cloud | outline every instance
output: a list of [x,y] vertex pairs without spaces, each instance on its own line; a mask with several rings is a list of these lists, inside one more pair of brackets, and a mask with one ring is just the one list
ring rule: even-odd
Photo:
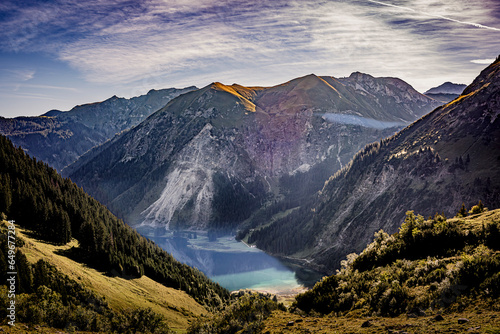
[[494,62],[496,60],[494,59],[473,59],[475,60],[470,60],[471,63],[477,64],[488,65]]
[[41,94],[33,93],[17,93],[13,94],[10,92],[5,93],[0,91],[0,97],[9,98],[30,99],[39,100],[60,101],[61,101],[61,99]]
[[190,0],[147,0],[143,1],[117,0],[54,0],[22,6],[10,0],[0,6],[0,11],[7,13],[0,21],[0,39],[8,41],[0,46],[4,51],[27,52],[42,52],[53,56],[81,72],[87,81],[100,84],[136,84],[190,82],[195,85],[204,80],[214,81],[224,79],[258,84],[275,83],[311,72],[321,75],[347,75],[352,71],[362,71],[376,75],[398,76],[423,89],[440,84],[429,79],[462,82],[470,80],[477,69],[463,66],[475,58],[490,58],[498,49],[500,18],[494,14],[500,12],[500,4],[495,0],[471,0],[464,2],[449,0],[367,0],[296,1]]
[[28,84],[22,84],[22,87],[28,88],[32,88],[46,90],[54,90],[65,91],[78,92],[78,89],[71,87],[65,87],[48,85]]
[[34,78],[36,71],[31,69],[0,69],[0,73],[2,73],[2,77],[3,77],[2,81],[5,82],[9,81],[10,82],[14,82],[16,83],[28,81]]
[[402,10],[416,13],[424,15],[449,21],[461,24],[473,26],[477,28],[487,29],[489,30],[500,31],[499,28],[487,26],[482,24],[471,22],[463,21],[449,17],[444,16],[439,14],[428,12],[416,10],[408,7],[395,5],[390,3],[377,1],[373,0],[366,0],[372,3],[395,8]]

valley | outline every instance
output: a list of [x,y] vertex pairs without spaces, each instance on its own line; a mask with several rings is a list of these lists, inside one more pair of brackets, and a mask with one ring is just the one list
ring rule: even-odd
[[[497,313],[499,258],[498,251],[500,191],[498,87],[499,58],[453,101],[436,108],[439,103],[419,93],[397,78],[377,78],[357,72],[346,78],[305,76],[274,87],[247,87],[217,83],[179,95],[144,120],[83,154],[77,161],[62,170],[66,179],[44,162],[32,158],[5,137],[0,137],[0,210],[3,219],[15,219],[20,238],[18,253],[23,311],[19,315],[22,323],[75,330],[201,333],[280,332],[284,329],[297,333],[338,331],[365,332],[368,326],[374,332],[424,328],[437,332],[446,327],[487,333],[498,330],[498,320],[488,315]],[[40,312],[35,300],[42,300],[57,317]],[[0,253],[0,263],[6,264],[7,255]]]
[[288,210],[321,189],[326,179],[347,164],[355,153],[367,144],[394,134],[398,130],[441,104],[419,93],[402,80],[394,78],[376,78],[366,74],[354,73],[347,78],[320,77],[312,74],[272,87],[245,87],[235,84],[228,86],[217,82],[178,97],[137,126],[87,153],[62,171],[131,226],[163,227],[169,229],[194,229],[235,231],[258,210],[280,200]]
[[0,333],[25,334],[432,334],[445,333],[500,334],[500,54],[500,0],[334,0],[330,1],[158,0],[138,1],[0,0]]

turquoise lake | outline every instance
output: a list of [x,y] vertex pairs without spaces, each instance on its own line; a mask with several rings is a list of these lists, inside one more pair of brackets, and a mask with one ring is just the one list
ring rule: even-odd
[[246,289],[279,294],[292,294],[311,286],[323,276],[313,271],[286,264],[274,257],[256,248],[250,247],[244,243],[235,240],[233,236],[225,236],[210,240],[205,232],[186,232],[174,236],[172,232],[138,230],[144,235],[174,256],[179,261],[197,268],[222,286],[231,291]]

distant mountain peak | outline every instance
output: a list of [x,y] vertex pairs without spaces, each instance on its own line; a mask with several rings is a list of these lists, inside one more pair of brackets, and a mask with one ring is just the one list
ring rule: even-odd
[[436,87],[434,87],[430,89],[424,93],[425,95],[430,94],[455,94],[460,95],[467,86],[464,84],[459,84],[453,83],[448,81]]
[[374,77],[368,74],[357,71],[352,73],[350,73],[352,74],[348,77],[352,79],[359,80],[374,79]]
[[43,117],[55,117],[64,112],[62,112],[62,111],[54,109],[51,110],[41,115]]
[[176,97],[197,88],[188,87],[183,89],[168,88],[159,90],[152,90],[147,94],[128,99],[115,95],[103,101],[78,105],[67,111],[52,110],[38,117],[26,117],[0,121],[0,133],[9,137],[14,144],[23,147],[28,153],[60,170],[78,158],[81,154],[115,136],[115,134],[135,126]]

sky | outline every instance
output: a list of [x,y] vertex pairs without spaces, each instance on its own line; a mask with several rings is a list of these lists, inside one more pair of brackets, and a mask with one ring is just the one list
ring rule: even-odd
[[399,77],[421,92],[446,82],[470,84],[477,75],[500,54],[500,0],[363,0],[291,1],[273,0],[251,1],[229,0],[155,0],[133,1],[111,0],[1,0],[0,8],[0,116],[7,117],[40,115],[52,109],[68,110],[76,105],[104,100],[114,95],[128,98],[147,93],[150,89],[195,86],[201,87],[217,81],[227,84],[237,83],[248,86],[271,86],[312,73],[322,76],[344,77],[358,71],[377,76]]

